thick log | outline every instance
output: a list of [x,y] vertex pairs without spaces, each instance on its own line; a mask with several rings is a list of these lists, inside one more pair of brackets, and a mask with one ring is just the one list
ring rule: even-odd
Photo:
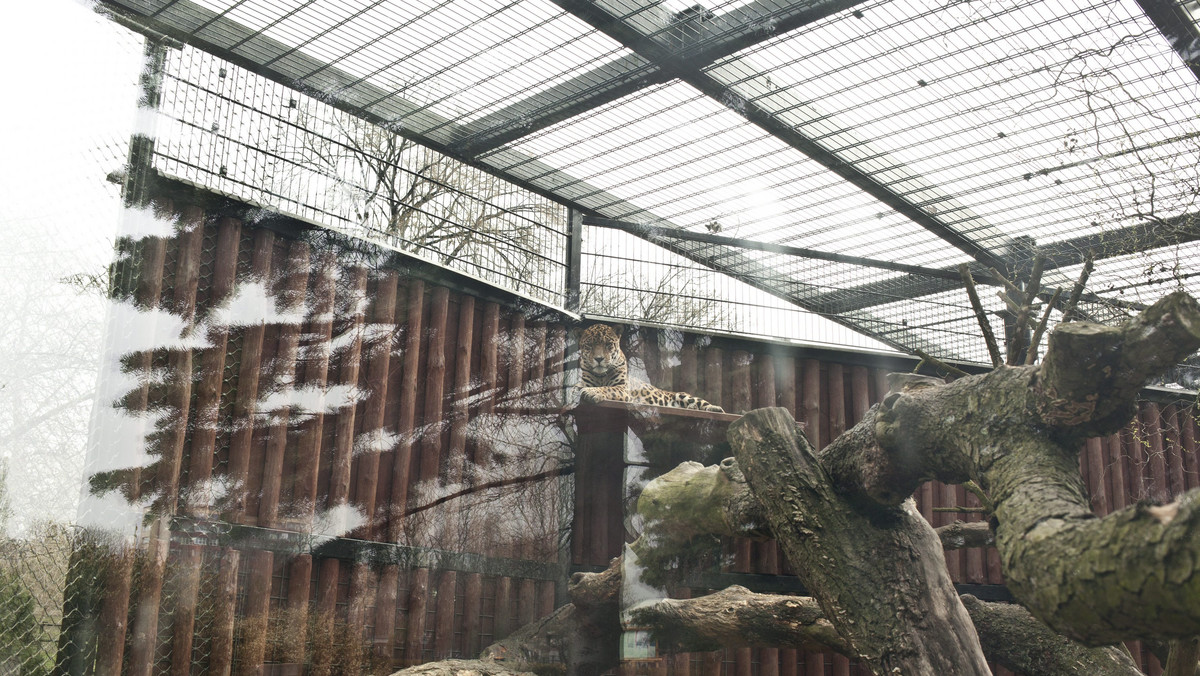
[[729,438],[739,463],[775,534],[806,588],[813,594],[839,633],[851,643],[858,657],[882,672],[925,673],[990,674],[977,638],[942,562],[940,544],[934,531],[909,501],[897,507],[878,506],[863,512],[838,493],[794,421],[784,408],[755,410],[730,425]]
[[[261,322],[246,326],[243,331],[236,393],[233,410],[234,426],[229,445],[228,476],[231,484],[229,495],[231,520],[238,523],[242,522],[245,516],[252,442],[255,428],[255,417],[260,377],[263,366],[262,360],[265,325]],[[271,231],[262,229],[255,232],[251,269],[251,278],[265,283],[271,276],[275,234]]]
[[168,565],[168,573],[173,579],[175,592],[171,624],[170,657],[170,676],[190,676],[193,652],[197,600],[202,562],[202,548],[195,545],[181,545],[172,566]]
[[1081,322],[1060,324],[1050,336],[1045,359],[1034,377],[1033,389],[1041,396],[1036,403],[1038,414],[1043,423],[1069,429],[1076,438],[1105,435],[1120,429],[1133,415],[1136,396],[1145,383],[1200,348],[1200,306],[1184,292],[1176,292],[1161,299],[1135,318],[1118,327]]
[[237,605],[237,583],[240,561],[240,552],[234,549],[228,548],[222,551],[217,575],[214,607],[214,614],[211,631],[210,654],[208,660],[207,673],[216,676],[227,676],[231,673]]
[[367,446],[366,452],[359,454],[356,491],[354,497],[368,521],[368,533],[376,534],[378,527],[376,509],[380,459],[386,448],[382,445],[387,438],[385,417],[388,394],[387,388],[393,342],[398,277],[394,271],[386,271],[378,280],[375,288],[372,333],[369,337],[367,378],[368,392],[364,406],[362,426],[359,436],[376,442]]
[[[640,624],[656,627],[654,635],[662,650],[710,650],[739,645],[771,645],[813,651],[834,651],[842,655],[854,654],[852,649],[837,633],[812,598],[756,594],[736,585],[714,594],[696,599],[668,599],[632,610],[633,618]],[[1137,676],[1142,673],[1127,653],[1116,647],[1090,648],[1054,633],[1019,606],[1000,603],[989,603],[963,595],[962,599],[978,632],[987,658],[1006,668],[1030,676]]]
[[1043,367],[1004,368],[944,385],[929,383],[894,389],[861,425],[846,434],[820,458],[840,489],[862,499],[892,504],[929,476],[951,484],[975,478],[995,504],[998,549],[1009,588],[1035,615],[1060,632],[1094,645],[1139,638],[1184,638],[1200,633],[1200,513],[1200,493],[1188,493],[1169,505],[1137,504],[1097,520],[1080,476],[1078,455],[1085,435],[1111,432],[1135,415],[1133,396],[1155,370],[1200,347],[1200,308],[1188,296],[1173,293],[1122,327],[1062,327],[1052,336]]
[[1137,676],[1142,673],[1129,654],[1115,646],[1091,648],[1053,632],[1021,606],[1013,604],[987,603],[965,594],[962,601],[970,614],[988,658],[1015,672],[1031,676],[1056,676],[1060,674],[1081,674]]
[[[322,256],[314,261],[315,270],[312,297],[312,308],[306,333],[309,337],[305,350],[303,380],[306,386],[322,392],[326,389],[330,363],[336,283],[336,259],[326,256]],[[301,424],[295,457],[294,481],[292,495],[295,504],[294,509],[298,514],[303,526],[310,526],[315,516],[325,415],[323,405],[308,413],[308,418]]]
[[396,672],[391,676],[537,676],[533,672],[520,670],[518,666],[490,660],[463,660],[459,659],[428,663],[412,667]]
[[[365,329],[365,304],[361,302],[366,296],[368,274],[366,267],[355,267],[351,273],[351,280],[346,291],[346,302],[351,314],[350,324],[344,332],[349,338],[341,356],[341,381],[346,387],[354,389],[359,387],[359,371],[361,367],[361,354]],[[333,459],[330,471],[330,484],[326,507],[330,509],[349,502],[356,419],[358,404],[349,403],[338,411],[335,425]]]
[[817,602],[811,598],[756,594],[743,587],[735,585],[709,595],[691,599],[666,599],[630,609],[631,620],[635,625],[653,627],[653,635],[661,650],[672,652],[701,652],[737,646],[787,647],[816,652],[832,650],[844,654],[853,654],[850,646],[838,633],[826,618]]
[[422,355],[420,347],[423,330],[424,296],[425,292],[424,281],[412,280],[409,285],[409,299],[403,358],[400,402],[395,427],[399,440],[393,459],[390,506],[394,513],[389,516],[388,537],[390,541],[399,541],[404,535],[405,522],[402,515],[408,504],[408,493],[411,476],[416,464],[412,452],[414,445],[413,434],[415,415],[415,405],[418,388],[418,372]]
[[[200,370],[201,376],[196,386],[195,421],[189,453],[187,512],[194,516],[207,517],[212,511],[214,495],[210,484],[214,458],[218,449],[216,441],[219,425],[221,391],[224,383],[225,365],[229,334],[227,325],[209,326],[207,335],[211,347],[202,352]],[[208,303],[209,307],[218,307],[233,292],[241,230],[241,221],[223,217],[219,222]]]
[[[285,453],[289,434],[290,407],[283,407],[271,414],[262,469],[261,495],[258,500],[257,525],[270,528],[277,527],[284,472]],[[307,243],[298,241],[291,244],[288,258],[281,273],[287,277],[280,291],[280,295],[287,312],[303,311],[309,276],[309,247]],[[281,325],[278,335],[278,348],[274,378],[276,387],[280,389],[294,388],[300,336],[300,323]]]

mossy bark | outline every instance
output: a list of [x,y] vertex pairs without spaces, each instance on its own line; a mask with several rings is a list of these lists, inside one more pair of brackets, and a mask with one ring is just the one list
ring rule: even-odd
[[924,674],[929,673],[990,674],[972,624],[955,591],[943,562],[941,543],[931,526],[921,517],[910,500],[894,506],[856,504],[839,493],[786,409],[775,408],[752,411],[731,425],[729,435],[739,466],[797,574],[837,630],[853,647],[856,655],[878,673]]
[[[1134,397],[1146,380],[1200,347],[1200,307],[1186,294],[1174,293],[1122,327],[1064,324],[1052,335],[1043,365],[1001,368],[984,375],[963,378],[947,385],[891,392],[854,433],[831,445],[821,459],[840,488],[862,498],[892,505],[929,477],[953,484],[974,479],[993,499],[1003,571],[1013,594],[1039,618],[1057,631],[1094,645],[1141,638],[1182,638],[1200,634],[1200,495],[1191,491],[1169,505],[1138,504],[1100,519],[1094,517],[1078,468],[1078,454],[1085,436],[1111,433],[1127,422],[1134,410]],[[884,474],[895,482],[885,486],[862,478]]]
[[[856,654],[835,631],[813,599],[753,593],[741,587],[734,586],[708,596],[691,599],[668,599],[634,610],[633,617],[640,624],[653,626],[660,648],[683,651],[715,650],[719,648],[768,645],[806,650],[831,651],[850,656]],[[985,602],[963,595],[962,599],[980,638],[987,659],[1026,676],[1141,676],[1142,672],[1127,653],[1118,647],[1089,648],[1053,632],[1018,605]]]

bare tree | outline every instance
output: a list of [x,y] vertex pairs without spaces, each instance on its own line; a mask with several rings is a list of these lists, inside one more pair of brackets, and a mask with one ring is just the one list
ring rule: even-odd
[[548,272],[542,260],[555,257],[551,227],[564,219],[561,207],[497,177],[443,155],[383,127],[337,111],[314,113],[299,111],[295,133],[278,137],[280,153],[292,166],[282,176],[292,189],[317,190],[326,210],[389,244],[486,278],[503,277],[502,284],[524,291]]

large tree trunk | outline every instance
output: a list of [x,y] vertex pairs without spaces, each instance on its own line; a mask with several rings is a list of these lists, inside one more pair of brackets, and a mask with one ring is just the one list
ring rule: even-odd
[[990,675],[974,628],[958,597],[943,561],[941,541],[909,500],[897,506],[854,504],[838,492],[785,408],[754,410],[730,426],[729,439],[739,464],[772,529],[797,574],[837,630],[853,647],[856,655],[879,673]]
[[929,477],[953,484],[973,479],[991,495],[997,522],[997,543],[1009,589],[1037,617],[1060,632],[1094,645],[1141,638],[1187,638],[1200,633],[1200,492],[1192,491],[1167,506],[1141,503],[1099,519],[1094,516],[1078,469],[1078,453],[1086,436],[1112,433],[1128,422],[1135,409],[1135,396],[1144,382],[1200,347],[1200,308],[1187,294],[1173,293],[1121,328],[1082,323],[1060,325],[1051,338],[1041,366],[1003,367],[985,375],[965,377],[947,385],[901,388],[891,393],[852,431],[829,446],[820,458],[838,488],[875,504],[896,504]]

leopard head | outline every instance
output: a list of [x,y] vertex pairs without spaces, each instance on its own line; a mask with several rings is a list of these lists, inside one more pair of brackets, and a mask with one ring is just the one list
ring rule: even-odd
[[618,336],[612,328],[603,324],[589,326],[582,334],[580,340],[580,361],[585,383],[591,386],[619,385],[625,383],[627,371],[626,359],[620,348]]

